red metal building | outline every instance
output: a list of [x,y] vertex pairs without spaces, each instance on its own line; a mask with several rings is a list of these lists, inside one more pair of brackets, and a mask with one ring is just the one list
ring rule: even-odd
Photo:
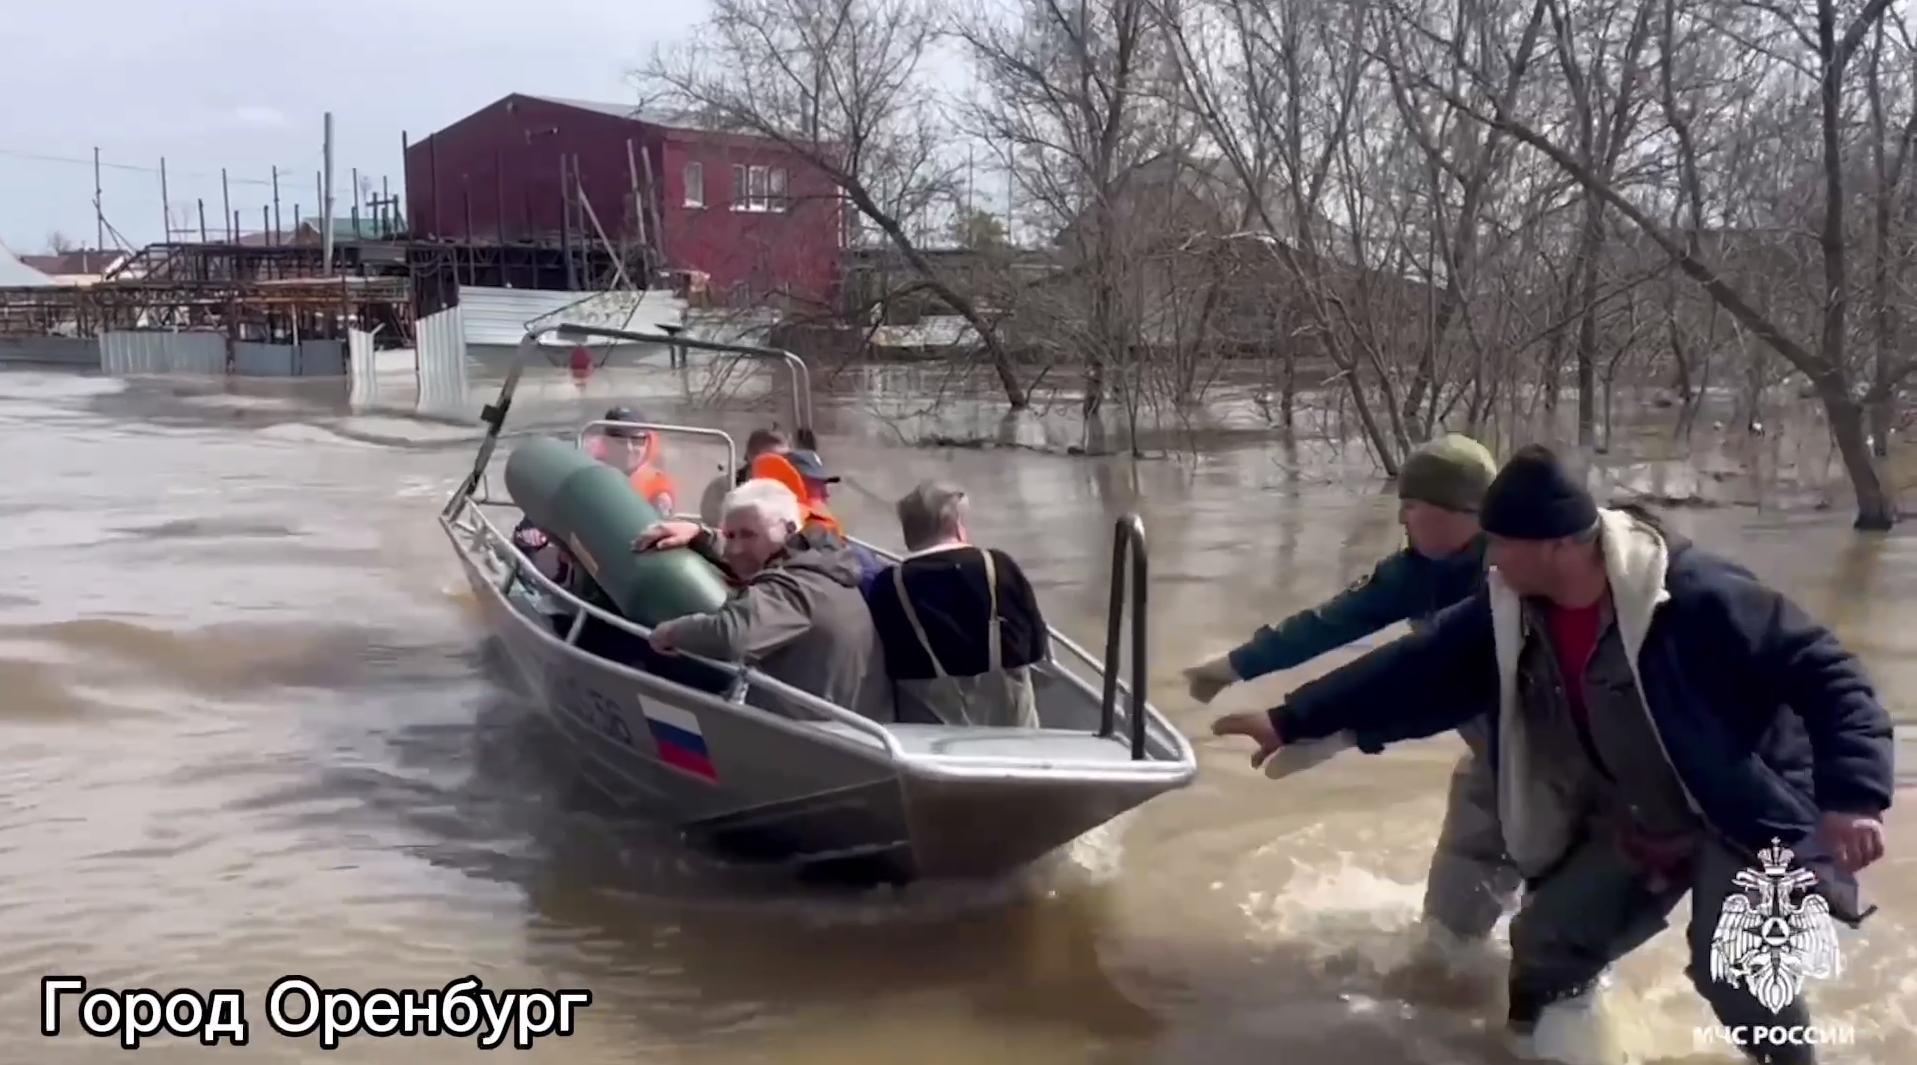
[[[662,254],[665,268],[703,273],[713,302],[749,306],[782,295],[798,303],[830,306],[838,285],[844,228],[839,193],[828,177],[782,146],[764,138],[694,129],[648,120],[624,106],[512,94],[407,147],[405,160],[407,215],[414,238],[484,244],[596,242],[601,228],[609,241],[648,243]],[[562,188],[580,191],[569,214]]]

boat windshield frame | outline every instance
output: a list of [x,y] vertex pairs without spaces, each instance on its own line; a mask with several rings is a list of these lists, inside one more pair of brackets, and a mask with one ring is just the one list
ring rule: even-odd
[[[524,368],[536,357],[546,362],[539,350],[541,339],[550,335],[576,341],[595,337],[657,346],[668,351],[674,348],[745,356],[784,364],[791,373],[792,394],[791,401],[796,440],[800,447],[816,448],[809,369],[798,355],[784,349],[568,323],[530,328],[519,342],[495,400],[481,409],[480,420],[488,427],[481,440],[472,470],[459,484],[440,513],[450,519],[465,498],[472,496],[486,479],[486,473],[508,417]],[[729,454],[737,455],[728,436]]]

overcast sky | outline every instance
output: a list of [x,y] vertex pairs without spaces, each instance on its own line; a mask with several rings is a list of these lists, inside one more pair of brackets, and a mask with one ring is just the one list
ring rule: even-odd
[[163,225],[159,173],[115,168],[112,163],[156,170],[163,155],[174,214],[204,197],[209,231],[219,223],[221,167],[228,169],[233,207],[249,230],[258,228],[273,165],[281,168],[282,225],[290,227],[295,202],[305,215],[316,214],[324,111],[335,114],[335,208],[345,217],[352,167],[401,191],[401,130],[418,139],[511,92],[614,101],[637,99],[626,75],[645,60],[654,45],[683,37],[702,12],[702,0],[244,0],[18,0],[5,4],[6,60],[0,64],[0,240],[17,253],[39,253],[54,230],[91,247],[95,240],[92,151],[101,150],[104,211],[109,222],[134,246],[159,239]]

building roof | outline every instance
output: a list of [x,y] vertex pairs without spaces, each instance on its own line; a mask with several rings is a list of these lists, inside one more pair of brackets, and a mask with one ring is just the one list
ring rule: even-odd
[[756,136],[745,131],[724,129],[699,119],[693,113],[671,112],[655,108],[650,109],[634,104],[613,103],[531,94],[519,94],[526,98],[553,105],[588,111],[655,127],[660,129],[712,134],[728,134],[742,136]]
[[18,257],[24,264],[48,276],[85,275],[101,274],[126,257],[128,253],[120,250],[79,249],[71,251],[46,255],[30,255]]
[[[377,219],[362,212],[356,232],[354,221],[349,215],[342,217],[336,213],[332,221],[333,236],[336,242],[385,239],[405,230],[403,219],[388,218]],[[295,240],[317,243],[320,239],[322,218],[303,218],[296,232],[286,234],[288,242]]]
[[641,120],[638,107],[634,105],[589,101],[536,94],[524,94],[527,98],[551,104],[596,112],[626,119]]
[[4,244],[0,244],[0,287],[49,286],[56,284],[51,277],[27,265],[11,253]]

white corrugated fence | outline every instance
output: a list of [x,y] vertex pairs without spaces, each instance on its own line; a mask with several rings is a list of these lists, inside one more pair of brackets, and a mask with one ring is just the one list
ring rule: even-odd
[[416,407],[418,413],[450,418],[467,419],[477,415],[469,402],[466,343],[461,306],[455,305],[416,321],[416,335],[419,390]]
[[118,375],[147,374],[192,374],[223,375],[227,368],[227,343],[224,335],[216,332],[192,331],[188,332],[130,330],[104,332],[99,336],[100,365],[103,372]]

